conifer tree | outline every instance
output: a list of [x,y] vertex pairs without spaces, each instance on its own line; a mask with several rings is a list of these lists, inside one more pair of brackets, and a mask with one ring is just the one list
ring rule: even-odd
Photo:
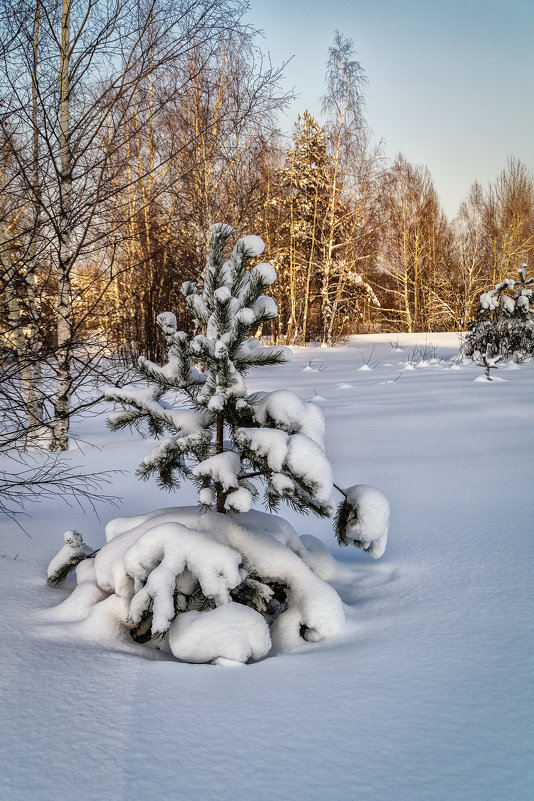
[[[175,314],[166,311],[156,318],[167,343],[167,363],[162,367],[144,358],[139,359],[139,371],[150,381],[146,390],[126,388],[109,390],[108,397],[127,407],[110,415],[109,425],[113,430],[147,421],[149,433],[162,439],[140,465],[139,474],[145,478],[156,473],[161,486],[171,489],[177,487],[181,478],[188,478],[198,486],[200,504],[220,511],[248,511],[258,490],[253,480],[258,479],[264,484],[266,504],[274,510],[282,499],[301,512],[311,510],[322,516],[332,516],[333,510],[328,502],[332,486],[331,469],[323,448],[324,420],[318,407],[303,403],[292,392],[280,391],[261,396],[248,394],[244,376],[252,367],[279,364],[287,360],[288,351],[280,347],[264,347],[253,335],[259,326],[277,316],[277,306],[272,298],[261,293],[276,280],[276,273],[271,264],[261,263],[247,270],[249,260],[260,255],[265,245],[259,237],[248,236],[238,240],[228,261],[224,257],[225,244],[234,230],[226,224],[214,224],[210,230],[211,237],[202,291],[192,282],[184,282],[182,292],[200,333],[191,336],[177,330]],[[172,409],[163,397],[167,391],[178,391],[182,405]]]
[[[260,263],[248,269],[249,260],[260,255],[265,245],[259,237],[249,235],[237,241],[229,258],[225,261],[225,245],[234,230],[226,224],[213,224],[202,290],[188,281],[181,288],[199,332],[190,335],[178,330],[174,313],[164,311],[157,319],[167,344],[167,362],[163,367],[142,358],[138,369],[148,381],[147,389],[127,388],[109,390],[108,396],[125,408],[112,414],[109,425],[116,429],[146,421],[150,432],[161,439],[138,468],[142,478],[156,473],[162,486],[174,488],[184,476],[195,482],[199,491],[199,508],[179,507],[112,521],[106,526],[107,544],[93,553],[76,532],[67,532],[64,547],[49,567],[49,581],[59,584],[75,564],[79,595],[89,589],[87,612],[97,626],[107,626],[111,637],[129,637],[139,643],[158,642],[180,660],[195,662],[260,659],[274,649],[291,650],[303,640],[315,642],[339,631],[345,619],[341,599],[327,581],[329,555],[320,541],[308,547],[285,520],[249,510],[262,482],[267,505],[274,510],[283,499],[298,511],[332,517],[335,511],[330,499],[334,486],[331,468],[323,448],[324,420],[321,409],[286,390],[250,395],[247,391],[244,374],[253,367],[279,364],[287,359],[287,349],[263,346],[253,335],[258,327],[278,314],[275,301],[262,293],[277,278],[272,264]],[[389,516],[388,501],[374,488],[360,485],[339,491],[344,496],[335,520],[339,544],[354,544],[378,558],[386,546]]]
[[292,147],[288,149],[284,166],[279,173],[283,192],[276,200],[283,210],[283,222],[279,229],[281,244],[276,251],[276,262],[280,267],[280,285],[276,294],[284,321],[284,332],[286,343],[300,339],[304,344],[309,333],[311,310],[313,295],[318,293],[318,283],[323,253],[324,226],[328,208],[329,160],[326,151],[326,142],[324,130],[316,121],[309,112],[305,111],[303,117],[299,115],[295,128]]
[[486,375],[489,379],[489,369],[495,367],[495,361],[513,359],[518,362],[534,355],[534,312],[533,297],[534,277],[527,278],[527,264],[518,269],[518,279],[505,279],[497,284],[492,290],[481,294],[477,317],[468,324],[469,332],[466,337],[463,348],[463,354],[486,366]]

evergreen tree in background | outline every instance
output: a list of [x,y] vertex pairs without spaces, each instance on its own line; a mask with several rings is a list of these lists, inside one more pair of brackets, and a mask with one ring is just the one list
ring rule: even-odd
[[293,135],[293,145],[287,152],[285,165],[280,171],[282,193],[275,201],[282,207],[283,221],[279,229],[281,243],[274,256],[280,268],[280,278],[276,295],[282,319],[281,326],[286,343],[299,340],[304,344],[309,336],[313,302],[318,297],[323,250],[324,226],[328,208],[329,167],[324,130],[306,110],[303,116],[299,115]]
[[505,279],[497,284],[492,290],[481,294],[477,318],[469,323],[469,330],[463,348],[464,354],[485,365],[489,376],[489,368],[493,367],[496,359],[512,360],[519,362],[534,355],[534,315],[533,296],[534,278],[527,278],[527,264],[518,269],[519,279]]

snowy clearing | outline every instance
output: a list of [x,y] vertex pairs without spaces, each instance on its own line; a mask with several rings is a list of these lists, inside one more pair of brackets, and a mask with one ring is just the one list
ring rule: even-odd
[[[499,366],[492,374],[501,381],[479,381],[483,368],[457,361],[456,334],[355,336],[342,348],[296,350],[290,363],[262,369],[248,379],[248,391],[288,389],[320,406],[326,418],[325,446],[337,483],[344,488],[359,482],[376,486],[391,502],[388,548],[380,559],[337,545],[329,522],[280,510],[300,534],[318,537],[339,563],[331,581],[345,603],[346,627],[329,639],[240,668],[146,659],[128,645],[96,648],[50,623],[50,610],[69,595],[73,582],[58,590],[45,585],[47,565],[63,544],[63,532],[75,528],[94,549],[104,544],[104,523],[120,515],[143,515],[158,508],[196,503],[196,491],[188,485],[170,496],[133,476],[147,449],[147,443],[126,431],[111,434],[105,430],[106,404],[100,416],[77,421],[81,453],[71,449],[67,458],[88,470],[118,469],[113,492],[125,500],[119,509],[101,508],[100,517],[50,501],[31,507],[24,523],[31,539],[7,519],[1,522],[2,665],[1,669],[2,713],[0,796],[1,801],[146,801],[294,801],[531,801],[534,779],[531,592],[534,576],[531,498],[534,437],[534,364]],[[327,553],[312,539],[316,560],[331,570]],[[192,616],[187,637],[196,638]]]

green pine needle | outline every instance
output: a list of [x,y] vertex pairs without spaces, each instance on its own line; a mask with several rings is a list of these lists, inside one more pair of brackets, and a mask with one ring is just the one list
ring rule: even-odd
[[62,585],[68,576],[76,567],[80,562],[88,558],[88,554],[83,551],[76,551],[70,558],[70,559],[58,568],[47,580],[47,584],[51,586],[58,587]]

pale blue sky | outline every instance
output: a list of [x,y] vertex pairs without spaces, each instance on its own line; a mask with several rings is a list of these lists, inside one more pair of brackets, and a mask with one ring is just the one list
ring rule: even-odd
[[299,96],[289,109],[286,127],[289,132],[297,115],[307,108],[319,119],[326,57],[336,28],[354,41],[358,59],[368,75],[367,119],[376,139],[383,139],[389,158],[401,151],[412,162],[429,166],[446,213],[453,216],[475,177],[485,186],[504,168],[508,155],[515,155],[534,171],[534,0],[449,0],[441,3],[429,0],[250,0],[249,21],[264,30],[263,50],[269,51],[275,65],[294,55],[286,70],[286,87],[294,87]]

